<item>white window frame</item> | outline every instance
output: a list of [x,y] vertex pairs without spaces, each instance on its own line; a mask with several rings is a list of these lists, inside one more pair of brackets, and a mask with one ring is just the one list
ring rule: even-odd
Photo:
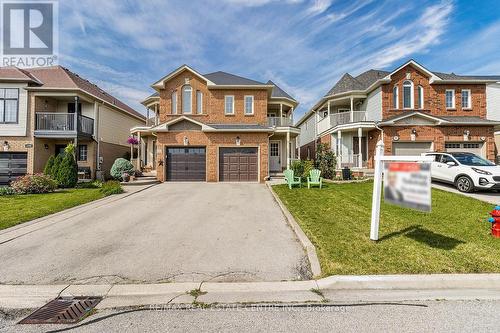
[[[247,115],[253,115],[254,113],[254,96],[252,95],[245,95],[244,98],[244,114]],[[247,112],[247,98],[251,98],[251,112]]]
[[[468,110],[472,109],[472,102],[471,89],[462,89],[461,92],[461,97],[462,109]],[[467,97],[467,103],[468,103],[467,107],[464,107],[463,102],[464,101],[463,94],[465,92],[467,92],[468,96]]]
[[[182,114],[192,114],[193,98],[193,90],[191,86],[189,85],[184,85],[182,88],[181,95],[182,93]],[[189,93],[189,98],[185,98],[185,93]],[[186,101],[189,101],[189,109],[187,108]]]
[[[402,87],[403,97],[403,109],[414,109],[414,85],[412,81],[410,80],[405,80],[403,83],[403,89]],[[410,104],[409,106],[405,106],[405,86],[407,89],[408,85],[409,83],[410,93]]]
[[203,114],[203,92],[199,90],[197,90],[196,93],[197,112],[197,114]]
[[393,108],[395,109],[399,109],[399,90],[397,85],[396,84],[393,88],[393,99],[392,104],[393,102]]
[[[224,98],[224,109],[225,115],[234,115],[235,113],[235,99],[234,95],[225,95]],[[231,98],[232,100],[232,108],[231,112],[228,112],[227,106],[228,104],[228,98]]]
[[[456,108],[455,97],[455,89],[446,89],[445,92],[445,105],[446,109],[454,109]],[[447,96],[448,92],[451,92],[452,94],[452,105],[450,106],[448,106]]]
[[418,97],[419,109],[424,109],[424,89],[420,84],[417,88]]
[[176,90],[172,92],[171,97],[171,110],[172,114],[177,114],[177,92]]
[[[20,92],[19,88],[12,88],[7,87],[3,88],[0,88],[3,92],[0,96],[0,105],[1,103],[3,108],[0,120],[0,124],[18,124],[19,122],[19,108]],[[7,121],[6,118],[6,107],[7,101],[14,101],[16,102],[16,106],[15,121]],[[14,90],[18,93],[16,98],[11,97],[7,97],[7,90]]]

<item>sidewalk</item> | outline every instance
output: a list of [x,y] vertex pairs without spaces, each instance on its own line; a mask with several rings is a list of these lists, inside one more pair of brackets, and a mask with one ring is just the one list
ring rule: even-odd
[[359,302],[419,301],[440,299],[447,300],[500,300],[500,274],[433,274],[429,275],[382,275],[360,276],[333,276],[318,280],[277,282],[227,283],[204,282],[200,283],[131,284],[115,285],[0,285],[0,307],[7,310],[37,308],[59,296],[99,296],[103,297],[97,308],[102,309],[144,306],[158,306],[186,304],[202,304],[206,306],[218,304],[287,303],[326,303]]

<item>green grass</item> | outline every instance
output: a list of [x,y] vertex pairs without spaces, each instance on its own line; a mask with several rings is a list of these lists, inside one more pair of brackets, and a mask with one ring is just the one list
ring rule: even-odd
[[369,240],[372,190],[373,182],[345,184],[328,184],[322,189],[295,188],[290,191],[285,184],[272,187],[290,211],[317,249],[323,275],[346,274],[442,273],[463,273],[500,272],[500,239],[495,239],[489,234],[491,225],[486,221],[493,205],[452,193],[432,189],[432,213],[425,213],[382,203],[381,212],[379,242]]
[[0,196],[0,205],[1,209],[0,218],[0,230],[28,221],[51,214],[101,198],[105,196],[99,189],[69,189],[52,193],[42,194],[13,195],[7,196]]

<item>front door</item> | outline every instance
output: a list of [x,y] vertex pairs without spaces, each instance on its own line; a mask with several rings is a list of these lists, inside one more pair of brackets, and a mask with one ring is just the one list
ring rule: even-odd
[[270,141],[270,158],[269,156],[270,162],[269,160],[270,166],[270,171],[278,171],[278,172],[282,171],[281,162],[281,141]]
[[[361,151],[363,159],[363,161],[366,161],[367,159],[367,144],[366,137],[362,137],[361,140]],[[358,155],[359,155],[360,151],[359,148],[359,137],[353,137],[353,154]]]

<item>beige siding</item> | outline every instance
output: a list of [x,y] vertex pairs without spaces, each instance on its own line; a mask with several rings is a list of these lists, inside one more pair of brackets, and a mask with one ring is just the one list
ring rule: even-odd
[[134,117],[128,115],[122,112],[116,111],[101,105],[99,115],[99,136],[103,143],[104,142],[119,145],[128,146],[127,139],[130,135],[130,129],[135,126],[145,125],[145,121],[140,120]]
[[27,86],[26,84],[12,83],[0,83],[0,88],[15,88],[19,89],[18,114],[18,124],[0,124],[0,137],[7,136],[16,136],[20,137],[29,136],[29,133],[27,129],[28,125],[28,92],[23,88]]

